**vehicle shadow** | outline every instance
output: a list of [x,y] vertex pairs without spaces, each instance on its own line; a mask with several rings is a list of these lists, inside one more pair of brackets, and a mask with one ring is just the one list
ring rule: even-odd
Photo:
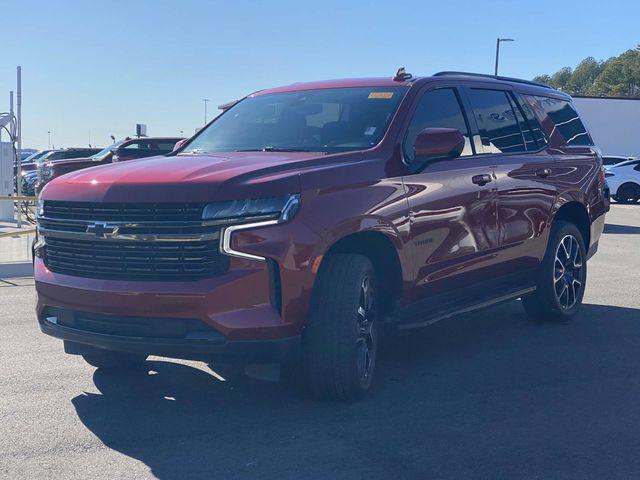
[[604,229],[603,233],[608,234],[640,234],[640,227],[638,226],[623,225],[615,224],[610,224],[606,223]]
[[536,323],[526,319],[517,301],[389,340],[383,350],[373,393],[360,402],[351,404],[316,401],[282,383],[253,380],[242,375],[220,380],[202,363],[195,367],[167,361],[150,361],[146,371],[116,375],[96,369],[93,380],[100,393],[84,393],[71,400],[81,421],[108,447],[145,463],[156,477],[166,479],[199,478],[447,478],[552,478],[542,472],[554,472],[553,478],[587,478],[592,476],[606,479],[622,462],[629,473],[636,467],[630,439],[638,440],[640,375],[636,366],[640,344],[640,309],[585,304],[577,320],[569,324]]

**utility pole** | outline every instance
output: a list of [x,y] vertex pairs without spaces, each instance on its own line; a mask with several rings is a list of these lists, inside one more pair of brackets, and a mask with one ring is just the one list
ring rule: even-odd
[[207,103],[211,100],[207,98],[206,98],[202,100],[204,103],[204,125],[208,124],[207,123]]
[[51,131],[49,131],[51,130],[47,131],[48,137],[48,150],[52,149],[51,148]]
[[499,57],[500,47],[500,43],[503,42],[512,42],[516,40],[509,38],[497,38],[496,43],[496,50],[495,63],[494,76],[498,76]]
[[[21,141],[22,143],[21,134],[22,136],[21,123],[22,119],[21,112],[22,98],[21,75],[21,66],[17,66],[17,117],[16,122],[17,126],[16,130],[17,144],[17,153],[16,151],[17,159],[17,196],[22,196],[21,153]],[[18,201],[17,223],[17,227],[21,229],[22,219],[20,204]]]

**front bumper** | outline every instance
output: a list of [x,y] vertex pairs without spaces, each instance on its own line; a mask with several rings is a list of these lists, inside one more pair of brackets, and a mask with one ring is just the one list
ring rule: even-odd
[[38,319],[41,332],[65,341],[65,352],[72,354],[88,353],[97,349],[197,360],[208,360],[214,358],[237,359],[259,361],[277,361],[283,358],[290,350],[298,348],[300,337],[296,336],[267,340],[230,341],[217,331],[196,320],[172,319],[161,319],[109,316],[49,307],[44,309]]
[[204,280],[181,282],[153,282],[102,280],[72,276],[49,271],[42,258],[35,256],[34,271],[38,301],[36,310],[39,321],[44,318],[48,309],[57,308],[74,312],[88,312],[95,315],[104,315],[116,317],[151,318],[161,319],[169,326],[175,321],[195,320],[213,329],[228,341],[274,340],[292,337],[300,334],[303,327],[301,323],[287,319],[273,293],[275,282],[266,262],[253,262],[234,259],[228,273]]

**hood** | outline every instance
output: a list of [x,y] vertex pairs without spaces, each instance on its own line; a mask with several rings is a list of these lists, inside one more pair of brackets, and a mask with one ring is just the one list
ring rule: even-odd
[[336,155],[327,155],[315,152],[227,152],[221,154],[165,156],[153,157],[89,168],[66,174],[51,181],[42,191],[42,200],[55,200],[110,202],[204,202],[218,200],[230,200],[242,198],[261,198],[300,192],[298,172],[302,169],[337,161]]
[[105,162],[95,160],[90,157],[81,157],[83,158],[62,159],[46,162],[43,164],[53,169],[55,176],[60,176],[70,172],[90,167],[96,165],[101,165]]
[[90,157],[77,157],[79,158],[60,159],[52,160],[48,160],[44,162],[45,164],[49,165],[53,165],[57,166],[57,165],[69,163],[84,162],[92,161],[94,160]]

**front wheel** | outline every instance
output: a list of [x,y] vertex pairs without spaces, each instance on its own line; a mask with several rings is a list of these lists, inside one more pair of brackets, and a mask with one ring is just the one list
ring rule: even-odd
[[559,221],[552,226],[546,253],[539,270],[535,292],[522,298],[523,307],[529,316],[539,320],[547,320],[565,322],[570,320],[578,311],[581,305],[585,290],[587,274],[586,251],[582,235],[574,223]]
[[376,274],[370,260],[364,256],[355,254],[331,254],[324,259],[314,290],[309,321],[302,340],[302,355],[303,379],[313,394],[319,397],[347,400],[359,399],[368,391],[372,383],[377,354],[378,310],[379,305]]

